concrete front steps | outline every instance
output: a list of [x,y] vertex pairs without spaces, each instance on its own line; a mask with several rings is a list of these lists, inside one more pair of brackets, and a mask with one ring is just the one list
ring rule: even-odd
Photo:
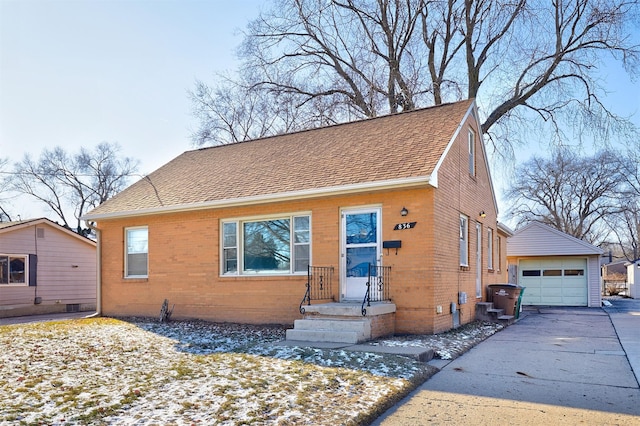
[[300,341],[326,342],[356,344],[367,340],[371,333],[371,328],[370,321],[363,318],[359,320],[318,318],[305,319],[295,320],[293,329],[286,330],[286,339]]
[[505,314],[505,309],[499,308],[495,308],[493,302],[477,302],[476,305],[476,319],[479,320],[495,322],[500,323],[507,325],[513,324],[516,321],[515,316]]
[[367,315],[362,317],[361,304],[351,303],[329,303],[323,304],[304,306],[304,319],[295,320],[293,329],[286,330],[286,341],[319,342],[353,344],[365,342],[378,337],[384,330],[380,331],[379,323],[382,318],[387,318],[395,313],[395,304],[389,303],[373,304],[367,308]]

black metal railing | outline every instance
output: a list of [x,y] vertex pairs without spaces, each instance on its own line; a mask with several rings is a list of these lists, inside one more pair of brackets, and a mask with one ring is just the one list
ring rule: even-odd
[[371,306],[371,302],[388,301],[390,300],[391,266],[380,266],[369,264],[369,270],[368,279],[366,285],[367,287],[361,310],[363,316],[366,316],[366,310],[365,306]]
[[323,300],[330,299],[334,300],[332,293],[332,288],[333,266],[320,267],[308,265],[308,277],[306,285],[306,291],[299,308],[301,314],[305,313],[304,305],[310,305],[312,300]]

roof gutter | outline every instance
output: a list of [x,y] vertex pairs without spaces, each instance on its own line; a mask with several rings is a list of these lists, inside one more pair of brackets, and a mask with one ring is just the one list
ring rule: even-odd
[[253,196],[231,199],[218,200],[187,204],[164,206],[144,209],[97,214],[88,214],[80,218],[86,221],[93,221],[101,219],[106,219],[168,213],[241,206],[315,198],[325,196],[330,196],[350,194],[371,191],[380,191],[392,189],[421,187],[426,186],[437,186],[437,179],[432,176],[415,177],[347,185],[323,188]]

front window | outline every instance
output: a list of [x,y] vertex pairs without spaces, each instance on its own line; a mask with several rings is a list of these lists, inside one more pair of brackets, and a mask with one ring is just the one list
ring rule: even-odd
[[468,266],[469,262],[468,261],[468,217],[462,214],[460,217],[459,233],[460,243],[460,266]]
[[311,241],[310,222],[310,215],[290,216],[268,219],[222,222],[222,268],[223,274],[251,275],[256,274],[290,274],[300,272],[307,272],[307,268],[310,262],[310,245]]
[[20,284],[25,285],[27,282],[27,256],[21,255],[0,255],[0,285]]
[[126,251],[125,262],[125,277],[130,278],[144,278],[148,277],[148,227],[137,227],[135,228],[127,228],[125,231],[125,247]]

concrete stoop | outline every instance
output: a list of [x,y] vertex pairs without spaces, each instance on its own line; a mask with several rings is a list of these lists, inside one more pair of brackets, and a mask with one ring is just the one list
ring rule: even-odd
[[362,316],[362,304],[350,303],[328,303],[315,305],[303,306],[305,314],[304,319],[295,320],[293,329],[286,330],[286,340],[289,341],[355,344],[372,340],[372,317],[395,312],[395,305],[390,303],[373,304],[367,308],[367,316]]
[[476,314],[475,316],[477,320],[487,321],[501,323],[507,325],[513,324],[516,321],[515,316],[505,314],[505,309],[495,308],[493,302],[477,302],[476,305]]
[[300,341],[345,343],[354,344],[366,341],[371,339],[371,321],[367,318],[357,319],[327,318],[310,318],[295,320],[293,329],[286,330],[286,339]]

